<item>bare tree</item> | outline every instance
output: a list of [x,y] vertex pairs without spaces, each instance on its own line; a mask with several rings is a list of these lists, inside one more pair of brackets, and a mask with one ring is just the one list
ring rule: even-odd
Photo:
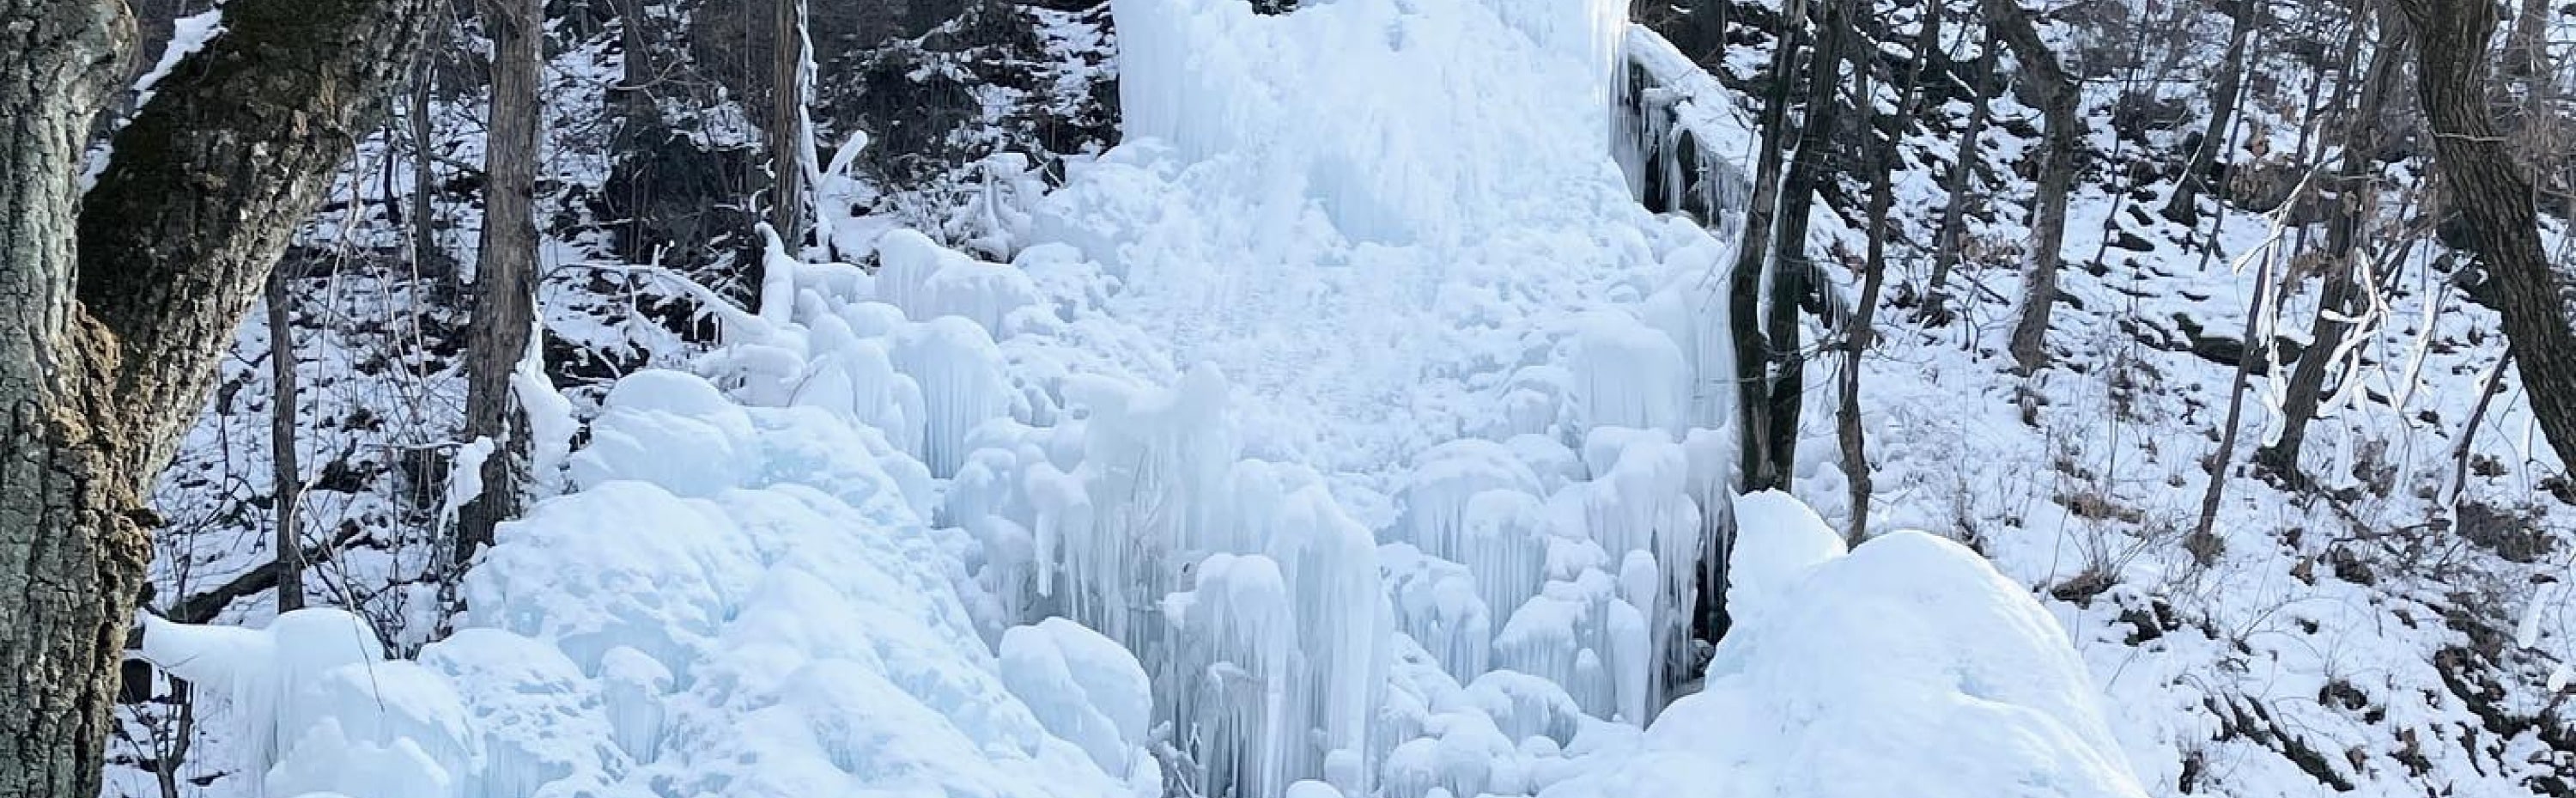
[[0,203],[11,209],[0,229],[0,393],[8,420],[0,451],[0,596],[0,717],[0,798],[97,796],[120,655],[149,557],[147,490],[203,404],[216,362],[291,236],[318,206],[359,139],[376,130],[387,88],[414,42],[420,0],[238,0],[226,6],[227,32],[156,84],[155,97],[115,136],[114,156],[85,195],[79,181],[94,115],[120,86],[137,30],[125,3],[115,0],[0,0],[9,46],[0,48],[0,104],[11,120],[0,135]]
[[[2267,323],[2278,311],[2279,288],[2276,274],[2277,250],[2289,214],[2316,175],[2312,169],[2292,191],[2289,200],[2272,214],[2268,233],[2261,243],[2237,257],[2231,270],[2241,273],[2247,263],[2256,263],[2255,291],[2249,301],[2242,339],[2245,343],[2238,357],[2220,433],[2219,447],[2206,463],[2210,472],[2192,539],[2210,540],[2240,434],[2243,400],[2256,364],[2271,356],[2268,347],[2257,344],[2271,326]],[[2187,548],[2198,545],[2190,541],[2186,541]]]
[[2544,434],[2564,460],[2576,460],[2576,335],[2568,320],[2566,287],[2553,271],[2542,250],[2532,185],[2490,116],[2485,91],[2489,44],[2498,21],[2494,4],[2458,0],[2396,0],[2410,21],[2418,64],[2418,92],[2434,134],[2436,174],[2442,179],[2447,207],[2456,211],[2475,242],[2476,252],[2494,283],[2509,346],[2532,410]]
[[1740,393],[1748,398],[1738,402],[1742,486],[1747,492],[1773,487],[1770,406],[1767,399],[1769,347],[1762,329],[1762,275],[1773,230],[1773,222],[1780,192],[1779,177],[1788,143],[1787,121],[1799,40],[1807,13],[1805,0],[1790,0],[1778,19],[1769,73],[1771,82],[1759,122],[1761,141],[1738,256],[1729,275],[1730,334]]
[[511,376],[528,351],[533,331],[538,243],[534,203],[542,110],[538,88],[543,69],[544,7],[542,0],[487,0],[485,7],[494,42],[490,112],[485,157],[485,204],[475,285],[475,306],[466,357],[468,400],[465,434],[468,440],[490,440],[495,446],[481,464],[481,491],[459,510],[454,562],[461,567],[479,547],[491,544],[496,524],[520,513],[526,446],[525,424],[513,395]]
[[2192,225],[2198,221],[2198,197],[2209,189],[2209,178],[2220,154],[2227,146],[2235,115],[2241,105],[2243,80],[2251,39],[2261,23],[2264,3],[2253,0],[2221,1],[2218,6],[2226,10],[2232,21],[2229,41],[2211,85],[2211,111],[2207,124],[2175,190],[2162,210],[2162,216],[2181,224]]
[[[1936,326],[1947,325],[1955,315],[1946,284],[1962,253],[1966,210],[1971,203],[1975,168],[1982,155],[1979,142],[1991,116],[1991,102],[1972,87],[1968,87],[1972,109],[1966,126],[1960,135],[1955,157],[1944,182],[1944,191],[1948,198],[1938,230],[1934,261],[1927,283],[1923,305],[1918,314],[1918,320]],[[1983,50],[1991,59],[2000,43],[1989,27]]]
[[1839,114],[1840,75],[1845,41],[1856,36],[1851,0],[1826,0],[1806,83],[1808,101],[1798,144],[1784,182],[1765,321],[1769,374],[1761,386],[1767,389],[1767,445],[1763,448],[1769,459],[1760,472],[1760,487],[1787,489],[1792,477],[1804,399],[1807,355],[1802,343],[1801,311],[1816,303],[1818,271],[1805,246],[1818,188],[1828,179],[1829,158]]
[[2365,300],[2364,266],[2369,259],[2362,233],[2370,215],[2377,211],[2377,191],[2373,185],[2383,128],[2379,119],[2387,93],[2393,92],[2403,55],[2402,37],[2385,37],[2373,56],[2364,79],[2359,104],[2348,121],[2337,171],[2330,183],[2336,203],[2334,215],[2329,219],[2324,256],[2327,270],[2318,310],[2312,323],[2310,342],[2290,375],[2280,408],[2283,429],[2275,442],[2257,451],[2256,461],[2287,479],[2299,481],[2299,461],[2307,425],[2319,411],[2329,370],[2336,363]]
[[[432,104],[436,88],[436,60],[437,44],[425,43],[416,54],[405,93],[411,175],[410,210],[407,217],[411,264],[415,277],[431,278],[442,296],[451,295],[455,287],[456,269],[438,250],[435,235],[436,227],[434,198],[436,166],[432,148],[434,132]],[[438,37],[447,27],[442,23],[425,25],[424,30],[428,36]]]
[[1897,146],[1901,135],[1919,110],[1920,86],[1928,56],[1938,45],[1944,8],[1940,2],[1925,2],[1921,7],[1922,18],[1913,50],[1918,55],[1901,88],[1895,117],[1888,132],[1881,134],[1867,66],[1859,67],[1860,95],[1856,103],[1864,135],[1869,136],[1866,172],[1870,175],[1867,240],[1858,296],[1845,329],[1845,358],[1838,385],[1840,395],[1836,423],[1838,443],[1847,479],[1851,513],[1846,538],[1855,545],[1866,537],[1868,513],[1874,486],[1861,414],[1861,362],[1874,342],[1874,315],[1884,283],[1888,219],[1894,196],[1892,172],[1903,165]]
[[2023,305],[2008,345],[2018,370],[2028,374],[2047,365],[2046,337],[2057,296],[2068,201],[2079,165],[2082,132],[2079,85],[2040,37],[2033,14],[2013,0],[1981,0],[1991,28],[2013,53],[2024,78],[2023,84],[2045,118],[2036,191],[2032,201],[2032,237]]
[[264,296],[272,382],[270,447],[275,556],[277,561],[276,607],[281,612],[299,609],[305,604],[303,546],[298,532],[301,472],[297,451],[297,420],[299,400],[297,362],[294,341],[290,270],[282,265],[270,274]]

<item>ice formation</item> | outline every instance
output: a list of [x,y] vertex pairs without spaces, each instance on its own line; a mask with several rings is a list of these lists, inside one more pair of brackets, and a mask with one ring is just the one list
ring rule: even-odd
[[[986,209],[1021,239],[976,242],[980,257],[905,229],[870,238],[838,225],[830,252],[871,253],[878,268],[801,262],[773,241],[758,309],[712,306],[724,343],[687,372],[647,371],[621,380],[591,422],[587,446],[563,458],[571,490],[505,527],[464,584],[467,612],[415,667],[364,645],[270,671],[270,675],[401,671],[399,718],[360,719],[354,693],[288,702],[291,684],[260,676],[275,637],[363,628],[344,616],[290,615],[267,632],[154,630],[156,656],[226,689],[260,723],[259,767],[281,789],[401,796],[941,794],[961,797],[1160,795],[1167,779],[1183,791],[1239,798],[1610,795],[1755,767],[1727,756],[1828,763],[1849,751],[1824,733],[1772,740],[1777,729],[1815,722],[1845,737],[1981,758],[1978,785],[2055,778],[2073,796],[2128,795],[2061,634],[2013,588],[1955,549],[1921,535],[1889,537],[1846,556],[1821,522],[1786,496],[1733,497],[1732,357],[1718,295],[1740,201],[1731,165],[1681,153],[1717,153],[1732,117],[1720,94],[1673,70],[1668,45],[1624,25],[1625,0],[1337,0],[1258,16],[1245,3],[1115,0],[1127,141],[1027,208]],[[1663,708],[1699,672],[1690,635],[1700,584],[1727,584],[1740,635],[1720,649],[1705,693]],[[2038,747],[1963,754],[1946,727],[1863,729],[1871,711],[1987,726]],[[1651,184],[1697,196],[1715,228],[1655,215],[1636,202]],[[321,752],[409,776],[372,783]],[[1613,129],[1614,108],[1655,108],[1652,124]],[[1825,706],[1831,690],[1860,690],[1852,708]]]

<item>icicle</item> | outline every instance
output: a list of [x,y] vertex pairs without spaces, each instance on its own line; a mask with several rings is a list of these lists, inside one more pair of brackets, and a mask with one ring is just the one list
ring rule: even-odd
[[540,313],[531,323],[532,329],[527,349],[509,377],[513,395],[526,420],[529,437],[529,467],[537,488],[546,493],[560,492],[564,487],[562,470],[579,427],[569,400],[554,388],[543,361],[545,334],[543,319]]
[[1389,587],[1400,628],[1440,661],[1442,671],[1452,674],[1483,674],[1489,669],[1492,624],[1486,603],[1476,594],[1477,582],[1467,567],[1423,555],[1408,544],[1393,544],[1382,550],[1381,559],[1390,575]]
[[1567,344],[1562,358],[1572,372],[1575,402],[1587,427],[1610,426],[1678,431],[1685,425],[1690,396],[1689,375],[1682,353],[1671,338],[1623,314],[1597,313],[1584,318],[1579,331]]
[[924,409],[923,439],[917,454],[937,478],[952,476],[966,457],[965,437],[987,420],[1009,417],[1013,397],[1001,355],[983,328],[961,318],[941,316],[898,335],[892,357],[897,367],[920,387]]
[[1194,570],[1195,588],[1167,596],[1161,607],[1176,637],[1167,671],[1180,681],[1167,691],[1175,728],[1196,730],[1190,739],[1193,759],[1204,772],[1199,783],[1229,785],[1245,796],[1271,795],[1289,784],[1287,755],[1300,744],[1289,736],[1296,721],[1289,705],[1292,647],[1296,639],[1291,595],[1275,563],[1265,556],[1220,554],[1203,559]]
[[662,698],[674,686],[672,674],[666,666],[640,651],[620,645],[602,654],[598,675],[603,684],[602,695],[616,745],[636,759],[649,761],[655,758],[663,739],[665,720]]

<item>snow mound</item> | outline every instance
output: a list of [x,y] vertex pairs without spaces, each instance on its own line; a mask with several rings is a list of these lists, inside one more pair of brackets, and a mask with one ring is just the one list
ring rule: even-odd
[[1983,558],[1950,540],[1910,530],[1877,537],[1843,555],[1838,537],[1801,504],[1781,494],[1761,494],[1738,503],[1744,534],[1733,565],[1739,597],[1758,599],[1739,608],[1735,626],[1709,665],[1703,690],[1668,707],[1632,752],[1605,753],[1596,767],[1543,793],[1548,798],[1708,795],[1712,784],[1741,785],[1727,794],[1860,798],[1901,794],[1934,798],[2139,798],[2145,794],[2104,722],[2096,689],[2060,626],[2026,591],[1998,574]]
[[696,375],[645,371],[619,383],[572,468],[579,490],[544,502],[498,530],[496,543],[462,580],[468,608],[453,635],[424,649],[418,663],[387,661],[366,623],[336,610],[289,612],[266,630],[188,627],[148,620],[147,657],[228,697],[272,795],[327,791],[360,798],[522,798],[526,796],[774,796],[863,793],[1046,798],[1125,796],[1158,790],[1161,779],[1140,747],[1148,699],[1139,665],[1115,645],[1062,621],[1016,630],[997,659],[969,602],[983,600],[965,566],[963,532],[931,528],[913,508],[927,469],[875,431],[817,406],[744,407]]
[[414,662],[388,661],[371,625],[342,610],[318,608],[283,613],[264,629],[183,625],[144,615],[143,658],[219,699],[215,722],[229,724],[241,752],[255,760],[253,792],[274,797],[336,792],[363,798],[459,798],[476,794],[474,776],[484,754],[458,695],[443,677]]

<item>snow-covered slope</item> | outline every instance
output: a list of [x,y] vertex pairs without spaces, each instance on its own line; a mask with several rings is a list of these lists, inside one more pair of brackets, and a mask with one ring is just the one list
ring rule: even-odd
[[[1888,535],[1848,554],[1813,515],[1782,496],[1732,503],[1732,397],[1718,290],[1731,241],[1637,205],[1617,156],[1627,10],[1622,0],[1338,0],[1271,17],[1234,2],[1117,0],[1127,140],[1030,208],[1011,263],[988,263],[899,229],[864,252],[882,267],[796,263],[773,246],[763,308],[720,312],[726,343],[686,373],[647,370],[618,382],[568,470],[575,489],[508,525],[462,583],[467,612],[413,664],[382,663],[352,621],[324,610],[286,616],[264,633],[154,625],[146,645],[173,672],[230,687],[236,719],[278,732],[244,752],[275,793],[426,796],[811,794],[1344,796],[1625,795],[1642,785],[1754,794],[1880,794],[1873,785],[1943,784],[1941,795],[2140,795],[2057,623],[1965,549],[1921,534]],[[1702,694],[1665,706],[1701,673],[1689,637],[1706,542],[1740,514],[1747,531],[1731,592],[1740,632],[1719,648]],[[1867,759],[1879,781],[1837,782],[1828,770]]]

